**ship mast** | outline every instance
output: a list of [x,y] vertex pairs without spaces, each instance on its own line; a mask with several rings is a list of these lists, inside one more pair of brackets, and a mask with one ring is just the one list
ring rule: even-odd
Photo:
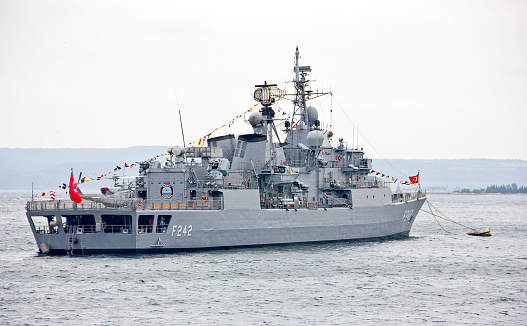
[[297,46],[295,51],[294,74],[294,80],[295,94],[284,94],[283,98],[293,102],[293,113],[290,121],[287,122],[285,132],[289,134],[288,137],[290,140],[290,147],[293,152],[291,155],[295,161],[300,161],[302,148],[297,145],[303,140],[301,129],[319,129],[320,125],[317,121],[310,121],[310,115],[306,103],[311,100],[331,93],[329,92],[314,92],[308,89],[309,82],[312,81],[306,78],[311,71],[311,66],[300,66],[299,60],[300,56],[298,46]]
[[293,82],[296,90],[295,94],[284,94],[284,99],[292,100],[286,96],[292,97],[294,106],[293,115],[291,118],[291,127],[294,127],[294,117],[299,116],[298,122],[302,121],[308,126],[312,125],[315,121],[309,121],[309,116],[306,110],[306,102],[324,95],[331,94],[331,92],[314,92],[307,89],[308,85],[311,80],[305,79],[311,71],[311,66],[300,66],[299,63],[300,56],[298,47],[297,45],[295,53],[295,65],[294,69],[295,73],[295,79]]
[[306,113],[306,91],[308,95],[312,92],[305,89],[309,81],[306,78],[308,72],[311,72],[311,66],[299,66],[299,58],[300,58],[298,46],[297,45],[295,53],[295,78],[294,83],[296,91],[294,100],[293,101],[295,107],[294,108],[291,124],[293,127],[294,116],[299,114],[299,121],[303,120],[306,125],[309,125],[308,116]]
[[275,111],[272,108],[272,106],[281,95],[281,91],[277,88],[277,84],[268,84],[266,80],[263,85],[255,85],[256,89],[253,95],[254,99],[262,104],[262,108],[260,111],[264,122],[263,128],[263,132],[267,134],[267,138],[269,146],[269,161],[266,163],[271,166],[276,165],[276,156],[274,148],[273,135],[273,131],[276,135],[279,143],[280,141],[274,122]]

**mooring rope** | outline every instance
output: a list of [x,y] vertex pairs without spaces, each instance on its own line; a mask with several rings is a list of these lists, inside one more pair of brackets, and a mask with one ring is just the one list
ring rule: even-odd
[[430,204],[427,199],[427,203],[429,207],[430,211],[431,212],[428,212],[424,210],[420,209],[424,212],[428,214],[431,214],[434,218],[438,225],[446,232],[450,234],[452,233],[448,231],[439,223],[439,222],[435,214],[433,214],[432,209],[431,210]]
[[[448,217],[429,202],[428,199],[426,201],[429,207],[430,211],[431,212],[426,211],[421,208],[421,212],[422,211],[433,216],[438,224],[440,225],[442,229],[449,233],[439,222],[437,219],[437,217],[450,222],[461,226],[474,231],[475,229],[462,224]],[[433,210],[440,214],[434,214]]]

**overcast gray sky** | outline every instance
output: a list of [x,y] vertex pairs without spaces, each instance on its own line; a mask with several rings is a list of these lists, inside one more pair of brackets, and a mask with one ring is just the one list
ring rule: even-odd
[[[332,105],[335,139],[342,137],[351,144],[354,124],[360,128],[359,144],[371,157],[398,158],[486,158],[527,159],[527,1],[134,1],[0,1],[0,104],[1,112],[0,147],[120,147],[182,144],[177,102],[183,115],[186,142],[203,136],[254,105],[252,94],[255,85],[266,81],[276,83],[281,87],[292,78],[294,50],[298,44],[302,56],[301,65],[312,65],[313,89],[333,90],[334,100],[314,100],[324,125],[330,122],[329,110]],[[228,132],[251,132],[248,125],[239,120]],[[287,110],[291,107],[283,103],[282,109]]]

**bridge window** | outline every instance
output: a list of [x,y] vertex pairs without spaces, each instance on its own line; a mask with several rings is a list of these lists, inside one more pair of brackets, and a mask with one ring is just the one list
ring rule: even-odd
[[172,216],[170,215],[159,215],[157,221],[156,229],[156,233],[166,233],[169,224]]
[[138,233],[152,233],[153,227],[154,215],[140,215],[138,219]]

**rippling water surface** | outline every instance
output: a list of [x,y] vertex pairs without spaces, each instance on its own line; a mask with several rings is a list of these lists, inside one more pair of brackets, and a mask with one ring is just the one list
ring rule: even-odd
[[30,196],[26,192],[2,191],[0,195],[0,213],[3,230],[0,241],[0,324],[53,325],[57,324],[120,325],[168,324],[181,325],[339,325],[362,324],[370,325],[417,324],[452,325],[527,325],[527,196],[447,195],[429,195],[429,200],[446,215],[470,227],[490,227],[494,236],[485,238],[467,236],[464,228],[446,222],[442,224],[451,234],[442,230],[430,215],[420,213],[409,238],[401,240],[391,240],[304,245],[295,245],[154,255],[139,255],[47,256],[39,254],[25,216],[25,203]]

